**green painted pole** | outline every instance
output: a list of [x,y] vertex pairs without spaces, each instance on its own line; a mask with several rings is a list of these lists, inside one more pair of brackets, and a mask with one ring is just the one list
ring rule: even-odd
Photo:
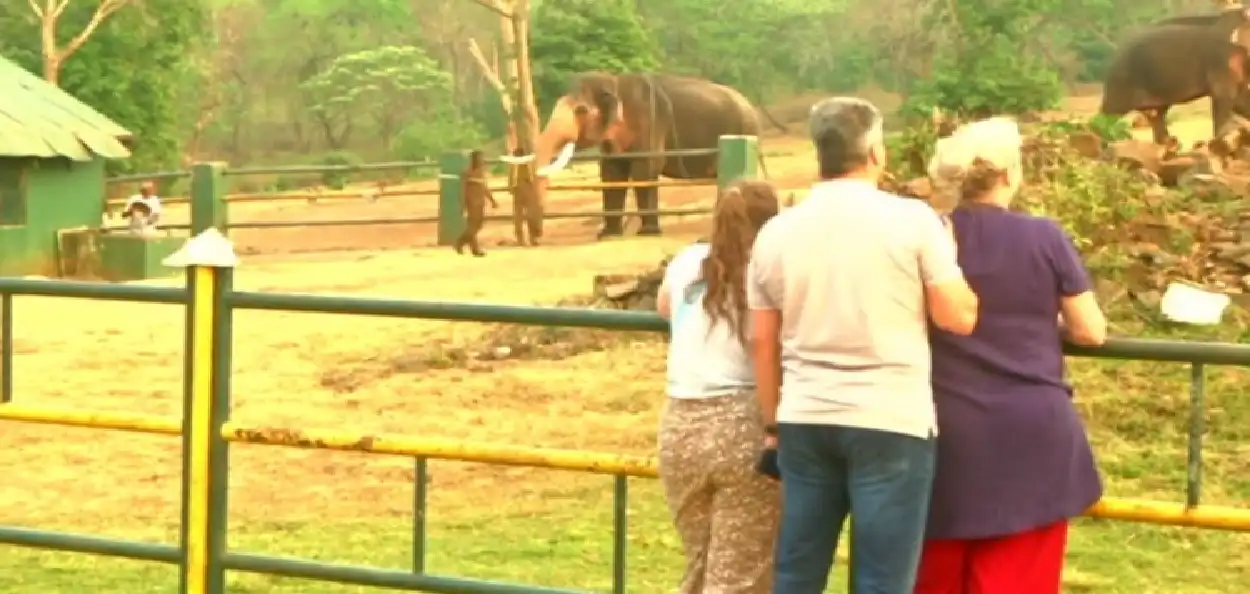
[[191,236],[196,235],[213,226],[225,235],[228,223],[226,196],[227,192],[227,184],[224,173],[227,164],[219,162],[195,163],[191,169]]
[[452,245],[464,230],[466,224],[463,207],[463,186],[460,175],[469,164],[468,151],[445,152],[440,161],[439,189],[440,189],[438,234],[437,239],[438,244],[443,246]]
[[758,177],[759,154],[758,150],[758,138],[754,136],[728,135],[719,137],[718,144],[717,186],[721,189],[739,179],[754,179]]
[[13,397],[13,319],[13,302],[12,295],[8,293],[0,293],[0,404],[11,402]]

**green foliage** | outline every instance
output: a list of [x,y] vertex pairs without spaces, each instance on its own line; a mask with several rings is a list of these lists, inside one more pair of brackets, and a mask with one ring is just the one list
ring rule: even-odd
[[647,27],[664,49],[666,70],[710,79],[737,88],[754,101],[761,102],[788,92],[806,89],[857,88],[879,58],[880,48],[863,45],[862,40],[829,33],[838,28],[838,20],[846,11],[849,3],[839,0],[815,3],[802,0],[756,0],[749,2],[714,2],[706,0],[671,0],[649,6],[645,11]]
[[917,83],[909,96],[904,111],[910,116],[920,116],[929,113],[932,107],[938,107],[948,112],[978,118],[999,114],[1023,114],[1055,107],[1062,95],[1062,85],[1056,74],[1038,61],[1012,54],[1010,48],[1002,47],[992,53],[974,58],[944,60],[931,78]]
[[[80,49],[64,63],[59,81],[62,88],[134,133],[137,140],[132,159],[108,164],[112,172],[152,171],[177,167],[185,132],[194,119],[200,93],[195,86],[203,81],[195,63],[196,52],[205,46],[209,29],[205,0],[146,0],[133,3],[106,20]],[[42,76],[39,24],[25,3],[12,4],[13,11],[0,16],[0,53]],[[87,24],[98,3],[75,0],[69,3],[59,23],[58,38],[62,47]]]
[[452,109],[449,108],[431,117],[415,120],[406,126],[398,135],[392,145],[392,152],[398,159],[414,161],[439,158],[443,153],[454,150],[480,147],[485,141],[486,135],[476,123]]
[[370,115],[384,141],[389,142],[402,122],[415,116],[428,114],[451,101],[451,76],[421,49],[413,46],[385,46],[379,48],[346,54],[337,58],[323,71],[301,84],[313,103],[309,109],[314,113],[343,118],[362,112]]
[[1098,114],[1085,121],[1065,121],[1053,122],[1046,125],[1047,128],[1061,134],[1070,134],[1076,132],[1092,132],[1104,141],[1111,142],[1129,139],[1133,136],[1130,124],[1123,118]]
[[1029,212],[1059,220],[1083,251],[1091,256],[1091,248],[1114,244],[1123,225],[1133,220],[1141,214],[1139,202],[1122,198],[1126,196],[1144,196],[1150,186],[1141,176],[1113,164],[1080,156],[1068,146],[1069,133],[1052,127],[1041,127],[1034,132],[1025,152],[1026,168],[1026,184],[1018,203]]
[[977,118],[998,114],[1019,114],[1053,108],[1062,96],[1062,82],[1053,68],[1038,56],[1021,51],[1022,44],[1034,27],[1035,16],[1043,8],[1055,8],[1052,0],[1023,0],[1010,3],[970,2],[951,3],[953,13],[947,17],[957,28],[955,42],[943,48],[935,60],[933,76],[921,80],[912,88],[905,110],[914,115],[927,114],[935,105],[947,112]]
[[577,73],[599,71],[616,74],[659,70],[661,64],[657,46],[644,29],[632,2],[621,0],[545,0],[534,10],[531,43],[534,88],[542,111],[546,112],[565,91],[571,77]]
[[[347,151],[334,151],[324,155],[320,161],[321,165],[353,167],[360,165],[364,162],[359,156]],[[345,188],[349,180],[349,172],[343,171],[324,171],[321,182],[324,187],[336,190],[341,190]]]
[[937,131],[930,120],[919,121],[899,132],[887,135],[885,140],[888,164],[887,169],[895,175],[906,179],[927,176],[927,163],[932,156],[937,138]]

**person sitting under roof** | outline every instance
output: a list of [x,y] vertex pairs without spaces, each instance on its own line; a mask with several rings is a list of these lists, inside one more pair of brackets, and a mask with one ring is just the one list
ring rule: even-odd
[[155,188],[153,183],[149,181],[143,183],[139,189],[139,193],[129,198],[122,212],[122,216],[130,220],[130,231],[141,234],[147,234],[156,230],[162,209],[160,199],[155,193]]

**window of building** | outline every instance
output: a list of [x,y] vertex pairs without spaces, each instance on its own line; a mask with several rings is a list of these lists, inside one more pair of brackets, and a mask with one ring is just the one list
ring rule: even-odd
[[20,226],[26,224],[27,215],[26,176],[25,164],[22,160],[0,158],[0,225]]

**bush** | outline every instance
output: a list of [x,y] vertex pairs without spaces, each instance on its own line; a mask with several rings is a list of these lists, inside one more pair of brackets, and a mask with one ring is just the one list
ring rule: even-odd
[[949,58],[940,61],[933,76],[914,84],[902,111],[910,118],[928,117],[935,106],[946,112],[976,119],[1003,114],[1018,115],[1054,108],[1062,96],[1063,86],[1057,74],[1034,59],[1008,53],[1005,47],[999,51],[983,53],[961,59]]
[[436,116],[414,121],[403,128],[392,144],[391,150],[396,157],[406,161],[437,160],[442,154],[450,151],[474,148],[478,148],[485,142],[486,136],[478,123],[449,108]]
[[[364,161],[358,156],[348,151],[334,151],[323,156],[319,163],[328,166],[360,166]],[[340,171],[325,171],[322,175],[322,185],[327,188],[335,190],[343,190],[347,184],[350,172]]]
[[1069,121],[1053,122],[1045,127],[1058,133],[1091,132],[1095,134],[1105,141],[1110,142],[1125,140],[1132,137],[1132,131],[1130,123],[1122,118],[1099,114],[1085,121]]

